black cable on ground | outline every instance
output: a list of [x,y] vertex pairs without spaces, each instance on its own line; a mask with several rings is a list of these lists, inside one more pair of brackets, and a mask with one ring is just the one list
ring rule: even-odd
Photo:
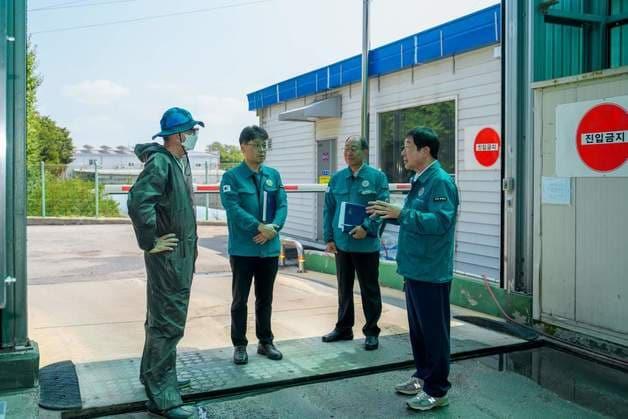
[[628,361],[588,348],[573,342],[562,339],[539,330],[531,326],[517,321],[507,314],[499,302],[491,289],[486,275],[482,275],[483,282],[487,290],[493,301],[507,322],[518,327],[529,330],[530,332],[541,336],[543,340],[551,346],[567,351],[572,352],[582,357],[590,358],[598,362],[606,364],[614,368],[620,369],[623,371],[628,371]]

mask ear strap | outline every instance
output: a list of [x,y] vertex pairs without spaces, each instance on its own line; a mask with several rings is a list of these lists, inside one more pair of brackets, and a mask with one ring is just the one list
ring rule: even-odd
[[192,174],[190,161],[188,153],[188,151],[183,147],[187,163],[186,168],[186,173],[184,174],[191,176]]

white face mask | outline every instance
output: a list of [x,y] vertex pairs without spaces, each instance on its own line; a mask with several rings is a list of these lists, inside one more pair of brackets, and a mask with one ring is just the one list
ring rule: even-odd
[[183,134],[184,138],[182,145],[186,151],[190,151],[194,149],[197,142],[198,136],[197,132],[192,134]]

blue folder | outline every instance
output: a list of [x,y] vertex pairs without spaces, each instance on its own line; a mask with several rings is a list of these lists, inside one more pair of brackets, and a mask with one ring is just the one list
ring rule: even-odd
[[340,230],[347,233],[357,226],[362,225],[367,216],[366,210],[366,206],[359,204],[347,202],[342,202],[340,208],[339,218],[339,222],[338,226]]
[[276,192],[271,192],[263,191],[263,205],[262,218],[264,224],[269,224],[273,222],[275,217],[276,211]]

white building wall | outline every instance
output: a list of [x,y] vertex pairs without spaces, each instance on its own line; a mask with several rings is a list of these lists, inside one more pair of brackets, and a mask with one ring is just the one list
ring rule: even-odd
[[[464,131],[466,127],[481,125],[500,125],[500,94],[501,78],[500,59],[493,56],[495,47],[491,46],[456,56],[376,78],[370,79],[370,164],[379,168],[378,113],[447,100],[456,100],[457,128],[457,160],[456,175],[461,201],[456,240],[455,266],[457,271],[475,275],[485,275],[495,281],[499,280],[500,263],[501,205],[501,170],[486,171],[466,170],[464,158]],[[311,96],[272,106],[270,112],[265,107],[261,122],[273,139],[268,164],[278,169],[286,183],[315,183],[316,167],[315,140],[337,138],[337,167],[344,167],[342,151],[346,136],[360,133],[360,116],[361,96],[360,84],[356,83],[329,93],[342,95],[342,118],[323,120],[316,123],[278,122],[278,114],[284,110],[299,107],[320,98]],[[285,233],[309,240],[316,240],[316,199],[306,195],[290,194],[289,215]]]
[[[279,170],[284,183],[315,183],[315,177],[316,163],[315,158],[314,127],[313,123],[305,122],[287,122],[278,120],[278,114],[286,110],[303,106],[303,99],[285,103],[277,104],[261,110],[260,123],[268,132],[272,140],[270,149],[267,156],[266,164]],[[316,208],[316,202],[314,194],[288,194],[288,217],[282,233],[295,237],[308,240],[314,240],[316,235],[316,226],[312,208]]]

